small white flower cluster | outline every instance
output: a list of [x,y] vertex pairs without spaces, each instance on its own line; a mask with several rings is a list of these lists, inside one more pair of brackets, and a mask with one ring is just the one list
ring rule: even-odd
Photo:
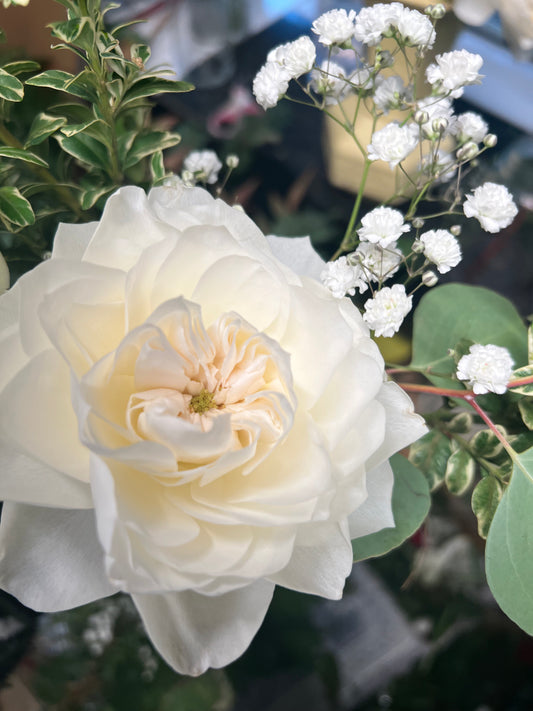
[[462,257],[460,245],[456,238],[447,230],[443,229],[430,230],[422,234],[419,239],[423,246],[423,254],[429,261],[435,264],[438,271],[442,274],[449,272],[454,267],[460,263]]
[[391,287],[383,287],[373,298],[366,301],[363,318],[368,325],[370,329],[374,331],[375,336],[391,337],[398,331],[406,316],[412,308],[412,296],[407,296],[405,286],[401,284],[395,284]]
[[361,240],[379,244],[382,247],[388,247],[391,243],[396,241],[402,234],[410,230],[410,226],[404,223],[404,217],[400,211],[386,206],[380,206],[367,213],[361,220],[361,228],[356,232]]
[[152,681],[159,666],[158,660],[154,654],[152,648],[147,644],[140,646],[138,650],[138,656],[143,667],[141,674],[141,677],[144,681],[148,682]]
[[211,150],[192,151],[184,161],[181,178],[186,185],[193,185],[198,182],[210,184],[214,184],[218,179],[219,172],[222,168],[222,164],[218,158],[217,154]]
[[505,186],[491,182],[486,182],[474,190],[472,194],[468,195],[463,205],[464,214],[468,217],[476,217],[484,230],[491,233],[495,233],[509,226],[518,212],[518,208],[514,202],[511,194]]
[[119,612],[118,608],[110,603],[102,610],[91,615],[88,619],[88,626],[83,632],[82,637],[90,652],[94,656],[101,656],[106,648],[113,639],[114,624]]
[[412,124],[405,125],[401,125],[397,122],[393,121],[373,134],[371,142],[367,147],[368,157],[370,161],[381,160],[389,163],[390,169],[394,168],[410,154],[418,146],[418,128]]
[[326,268],[320,275],[321,281],[330,291],[336,298],[342,298],[347,294],[353,296],[357,287],[363,292],[366,288],[366,284],[357,265],[353,265],[349,263],[347,257],[343,256],[334,261],[326,263]]
[[500,394],[505,393],[513,370],[514,362],[508,350],[502,347],[491,344],[485,345],[476,344],[470,347],[469,354],[463,356],[459,361],[457,367],[457,379],[467,381],[475,394],[485,394],[489,392]]
[[417,47],[431,48],[435,40],[435,31],[430,18],[418,11],[409,9],[398,2],[380,3],[362,9],[355,20],[354,37],[357,41],[370,46],[376,46],[386,37],[390,37],[396,32],[400,39],[407,45]]
[[286,93],[291,79],[297,79],[311,70],[314,64],[316,56],[316,49],[311,39],[305,35],[296,40],[277,47],[269,52],[267,60],[254,79],[253,84],[253,92],[257,101],[265,110],[276,106],[281,97]]
[[483,63],[482,57],[478,54],[471,53],[463,49],[437,55],[435,61],[427,67],[426,78],[436,92],[457,98],[462,95],[466,85],[477,84],[481,83],[482,76],[479,72]]

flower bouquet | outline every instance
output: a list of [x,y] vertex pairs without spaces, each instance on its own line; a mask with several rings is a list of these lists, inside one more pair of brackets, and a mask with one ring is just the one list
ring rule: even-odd
[[[118,39],[126,28],[109,26],[99,0],[61,0],[67,19],[50,25],[53,37],[80,60],[79,73],[40,69],[33,60],[7,61],[0,70],[1,244],[14,284],[7,289],[7,269],[1,261],[5,292],[0,299],[0,497],[4,502],[0,526],[0,586],[28,607],[45,613],[69,609],[121,592],[128,593],[156,650],[174,670],[189,676],[225,666],[244,653],[262,623],[276,586],[337,600],[355,562],[390,552],[418,530],[429,511],[430,493],[440,487],[470,500],[481,538],[486,539],[486,573],[491,590],[504,612],[528,633],[533,633],[533,572],[530,542],[533,538],[533,334],[510,302],[492,291],[463,284],[435,285],[461,261],[461,224],[474,217],[489,234],[509,227],[518,212],[506,186],[488,181],[464,193],[463,178],[497,140],[479,114],[454,112],[453,102],[467,85],[481,82],[482,57],[460,49],[435,56],[420,81],[420,69],[434,43],[444,6],[429,7],[424,14],[395,2],[352,11],[331,10],[314,21],[311,34],[273,49],[253,82],[253,93],[264,110],[290,99],[322,111],[345,129],[363,160],[353,207],[332,259],[324,261],[307,238],[265,236],[239,205],[226,203],[216,182],[223,163],[209,150],[190,153],[179,176],[166,169],[163,152],[179,143],[179,134],[152,126],[149,97],[193,87],[147,67],[149,47],[133,43],[126,52]],[[398,176],[397,189],[384,204],[362,214],[365,183],[376,162],[386,162]],[[385,363],[380,347],[412,316],[412,358],[409,364]],[[393,110],[397,116],[362,144],[357,121],[364,108],[376,123]],[[440,406],[416,415],[409,393],[438,395]],[[19,118],[29,95],[40,102],[27,129]],[[239,161],[229,155],[224,183]],[[355,97],[354,112],[346,111],[346,98]],[[393,72],[401,64],[407,81]]]

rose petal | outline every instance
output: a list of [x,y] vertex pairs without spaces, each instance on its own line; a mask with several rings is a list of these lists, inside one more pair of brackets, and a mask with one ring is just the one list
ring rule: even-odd
[[393,381],[384,382],[376,400],[384,406],[386,415],[386,432],[383,444],[368,460],[367,465],[369,469],[376,467],[396,452],[416,441],[429,430],[423,418],[415,413],[413,403],[409,396]]
[[174,231],[170,226],[158,220],[148,206],[147,196],[141,188],[130,186],[121,188],[108,199],[102,217],[84,254],[84,261],[114,267],[125,271],[134,266],[143,250],[153,244],[173,235]]
[[68,259],[81,261],[84,253],[96,229],[98,222],[91,222],[82,224],[71,224],[59,223],[54,239],[52,254],[52,258]]
[[103,552],[97,541],[93,511],[63,511],[19,504],[5,503],[0,526],[0,552],[2,559],[0,585],[24,604],[38,611],[52,612],[72,608],[115,593],[118,589],[110,584],[105,574],[103,563]]
[[366,478],[367,498],[364,503],[355,510],[348,518],[350,539],[358,538],[395,525],[391,504],[394,479],[390,464],[386,461],[368,473]]
[[309,237],[280,237],[267,235],[267,239],[274,256],[298,275],[311,277],[320,283],[320,274],[324,269],[326,264],[324,261],[313,248]]
[[50,467],[85,482],[89,481],[89,460],[87,450],[81,445],[78,435],[78,425],[70,399],[70,375],[68,367],[57,352],[52,349],[42,352],[26,364],[4,389],[0,394],[0,428],[6,440],[10,441],[22,452],[29,454]]
[[346,525],[324,523],[320,526],[315,526],[311,533],[309,543],[305,542],[308,527],[303,527],[299,534],[292,556],[287,566],[280,572],[268,577],[272,582],[297,591],[321,596],[330,599],[341,599],[346,577],[350,574],[353,563],[353,553]]
[[266,581],[259,580],[244,588],[215,597],[208,597],[192,592],[188,592],[160,595],[134,595],[133,599],[140,613],[149,635],[154,645],[170,666],[180,673],[196,676],[203,673],[208,667],[219,668],[228,664],[242,654],[248,646],[262,623],[272,597],[274,585]]
[[2,474],[0,481],[0,500],[61,508],[71,508],[80,509],[94,507],[89,485],[74,478],[63,474],[54,470],[40,462],[17,451],[5,439],[0,439],[0,470]]

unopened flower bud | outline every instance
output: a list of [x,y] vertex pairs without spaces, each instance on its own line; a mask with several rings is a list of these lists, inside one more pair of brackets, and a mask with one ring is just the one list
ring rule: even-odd
[[424,244],[419,240],[415,240],[412,245],[412,251],[415,253],[422,253],[424,249]]
[[237,155],[233,154],[229,154],[226,158],[226,163],[227,167],[231,169],[235,169],[238,167],[239,163],[239,158]]
[[443,117],[439,117],[432,121],[432,128],[435,133],[441,135],[445,132],[447,128],[449,123],[447,119]]
[[394,62],[391,52],[387,50],[377,50],[375,56],[375,60],[374,64],[376,68],[386,68],[392,66]]
[[462,146],[456,153],[457,158],[462,161],[471,160],[479,153],[479,150],[477,144],[471,141],[469,141]]
[[438,281],[438,277],[436,273],[432,270],[428,270],[421,275],[422,283],[427,287],[432,287],[436,285]]
[[497,145],[498,140],[497,136],[494,134],[488,134],[484,137],[483,142],[483,144],[488,148],[492,148]]
[[460,235],[462,230],[462,229],[461,225],[456,224],[456,225],[451,226],[449,231],[456,237]]
[[442,19],[446,13],[446,8],[444,4],[439,3],[431,7],[431,11],[428,13],[433,19],[438,20]]
[[424,225],[424,221],[423,219],[419,217],[415,217],[412,222],[413,227],[416,229],[421,229]]
[[195,184],[195,177],[194,173],[188,170],[183,170],[181,174],[181,177],[183,181],[187,186],[191,186]]
[[417,110],[414,115],[414,120],[416,124],[421,125],[426,124],[429,120],[429,115],[427,111],[419,110]]

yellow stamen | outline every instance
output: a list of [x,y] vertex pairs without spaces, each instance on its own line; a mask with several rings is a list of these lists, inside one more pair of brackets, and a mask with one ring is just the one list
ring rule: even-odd
[[214,406],[213,399],[214,401],[214,394],[204,389],[202,389],[199,394],[192,396],[189,406],[190,410],[199,414],[203,414]]

